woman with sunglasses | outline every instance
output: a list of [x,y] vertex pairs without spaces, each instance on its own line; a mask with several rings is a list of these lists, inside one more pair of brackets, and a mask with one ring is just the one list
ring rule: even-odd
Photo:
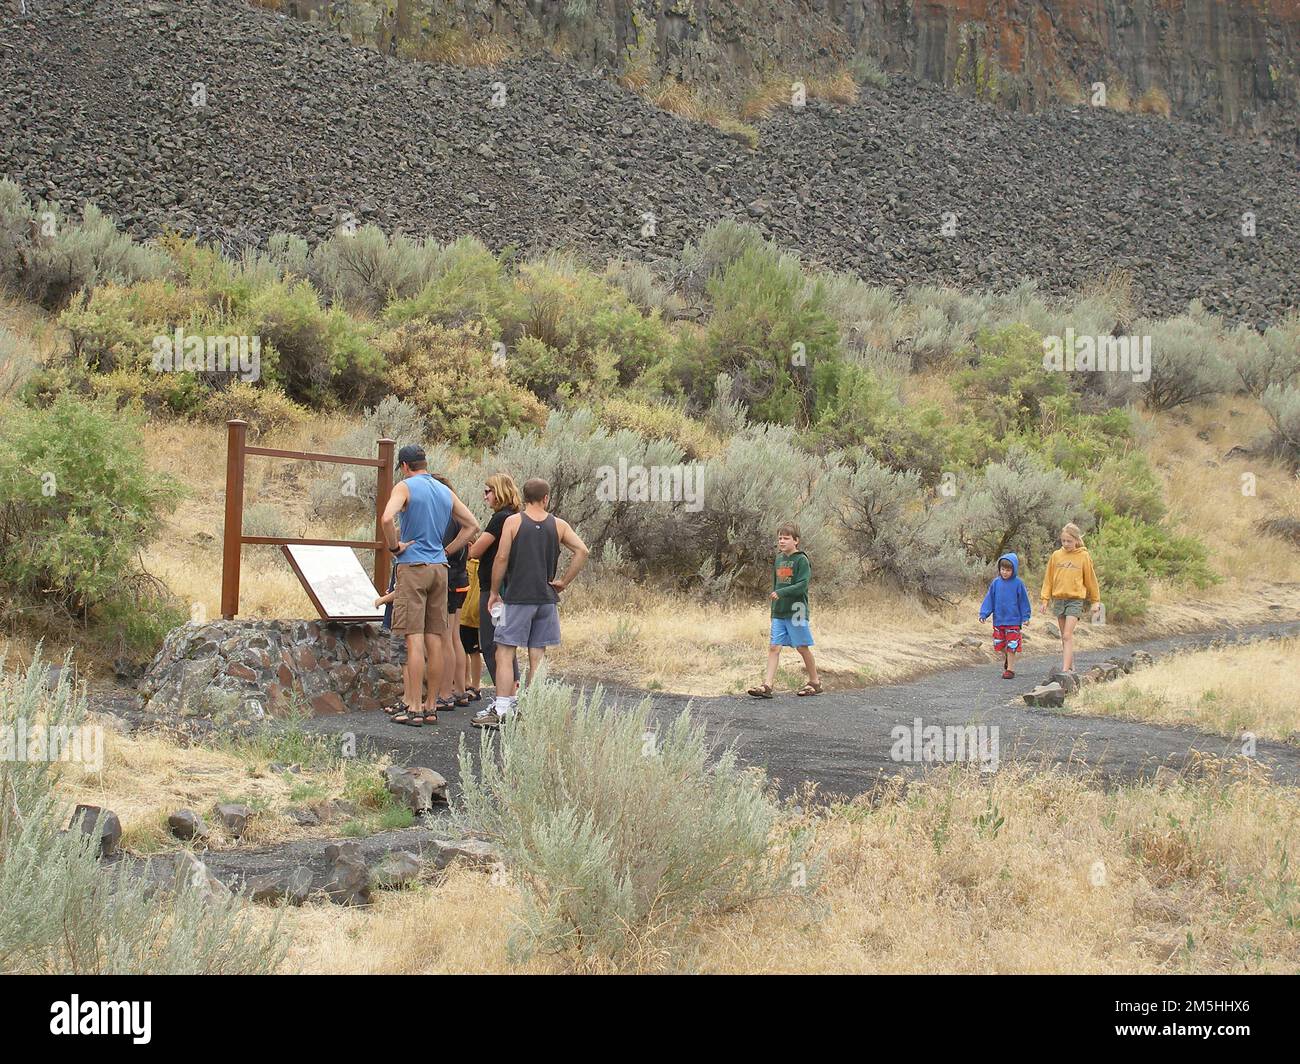
[[[493,513],[484,530],[469,548],[469,557],[479,559],[479,572],[490,574],[495,560],[503,526],[507,518],[522,509],[522,500],[518,487],[509,474],[497,473],[487,478],[483,492],[485,503]],[[490,592],[490,580],[480,580],[479,623],[479,649],[488,672],[495,686],[495,628],[494,619],[489,612],[487,602]],[[516,661],[515,680],[519,678],[518,665]]]

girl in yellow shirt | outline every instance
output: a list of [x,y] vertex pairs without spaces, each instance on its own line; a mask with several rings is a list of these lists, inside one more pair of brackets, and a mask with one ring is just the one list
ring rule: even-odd
[[1062,671],[1073,671],[1073,634],[1075,626],[1083,616],[1085,602],[1090,605],[1092,614],[1095,618],[1101,610],[1099,586],[1091,558],[1084,544],[1081,531],[1077,525],[1071,523],[1064,526],[1060,534],[1061,547],[1051,555],[1045,575],[1040,598],[1045,611],[1050,606],[1060,628],[1063,656]]

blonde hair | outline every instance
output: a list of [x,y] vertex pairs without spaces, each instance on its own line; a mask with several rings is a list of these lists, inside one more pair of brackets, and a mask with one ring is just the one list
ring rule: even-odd
[[1072,522],[1062,526],[1061,533],[1068,535],[1078,542],[1080,547],[1084,547],[1084,541],[1082,532],[1078,525]]
[[485,479],[485,486],[493,490],[496,501],[496,509],[507,508],[517,513],[522,507],[522,502],[519,490],[511,476],[505,473],[497,473]]

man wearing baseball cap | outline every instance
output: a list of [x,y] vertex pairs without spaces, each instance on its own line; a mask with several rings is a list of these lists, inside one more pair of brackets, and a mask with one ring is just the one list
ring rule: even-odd
[[[442,663],[442,633],[447,620],[447,550],[455,554],[479,528],[479,521],[452,490],[429,476],[425,451],[419,445],[405,445],[398,453],[398,471],[403,479],[393,487],[381,520],[386,544],[395,557],[396,577],[392,631],[405,635],[408,666],[405,679],[405,699],[392,719],[398,723],[413,726],[437,722],[435,700]],[[453,515],[459,527],[459,534],[444,550],[442,535]],[[429,705],[425,706],[423,690],[427,682]],[[395,519],[401,513],[401,537]]]

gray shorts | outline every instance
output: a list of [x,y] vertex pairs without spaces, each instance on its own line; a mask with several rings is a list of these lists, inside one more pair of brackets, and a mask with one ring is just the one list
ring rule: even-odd
[[1086,603],[1081,599],[1052,599],[1051,605],[1054,615],[1059,619],[1063,619],[1067,616],[1082,619],[1084,615]]
[[495,629],[494,641],[497,646],[539,648],[557,645],[561,642],[558,609],[555,603],[519,604],[506,603],[500,620]]

